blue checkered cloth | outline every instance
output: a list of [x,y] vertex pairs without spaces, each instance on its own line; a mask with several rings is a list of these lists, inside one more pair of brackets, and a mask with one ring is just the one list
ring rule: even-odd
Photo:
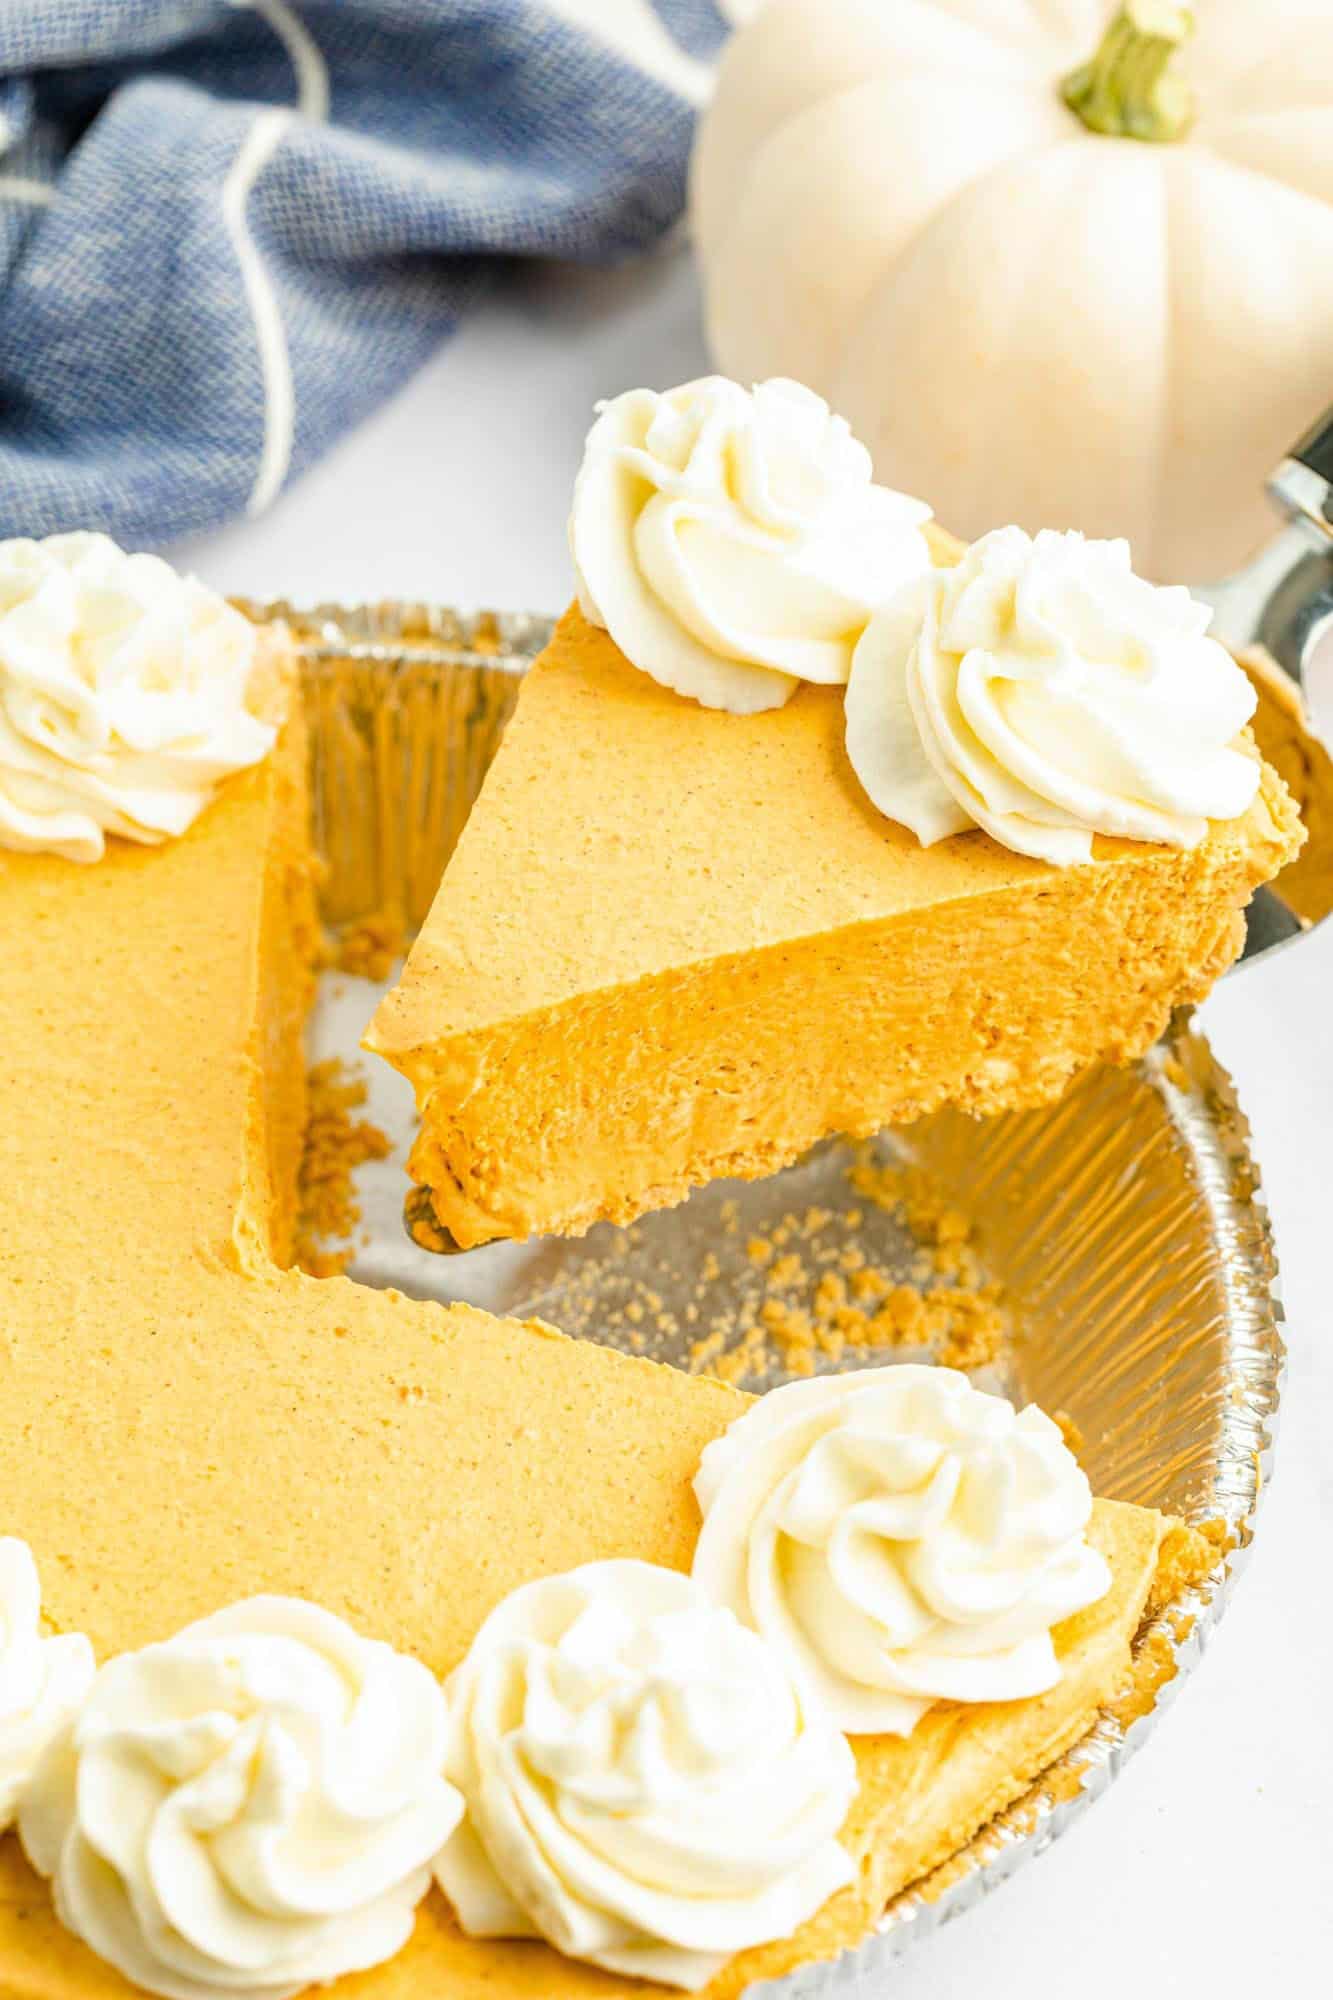
[[681,214],[694,113],[727,25],[713,0],[0,0],[0,535],[100,527],[131,546],[153,546],[263,507],[408,376],[455,326],[493,269],[514,258],[614,261],[655,243]]

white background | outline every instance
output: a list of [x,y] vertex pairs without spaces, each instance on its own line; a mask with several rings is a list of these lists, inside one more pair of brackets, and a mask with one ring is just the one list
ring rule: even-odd
[[[1203,1011],[1203,1023],[1251,1118],[1283,1266],[1291,1355],[1276,1473],[1248,1570],[1204,1664],[1128,1772],[1081,1825],[986,1904],[919,1947],[891,1981],[896,2000],[942,2000],[968,1992],[994,2000],[1123,2000],[1123,1995],[1328,1995],[1333,1983],[1333,1399],[1333,920],[1324,931],[1226,979]],[[473,607],[558,611],[571,593],[563,531],[569,491],[595,398],[641,383],[662,387],[706,370],[693,282],[680,254],[611,277],[552,272],[499,293],[397,398],[281,499],[267,515],[173,551],[216,585],[247,594],[347,601],[401,594]]]

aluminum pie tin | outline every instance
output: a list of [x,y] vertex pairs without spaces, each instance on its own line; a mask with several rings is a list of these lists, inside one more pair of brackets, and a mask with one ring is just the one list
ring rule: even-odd
[[[390,1156],[358,1170],[359,1223],[348,1273],[362,1283],[554,1322],[567,1332],[687,1367],[700,1329],[734,1314],[761,1279],[747,1245],[799,1223],[810,1271],[851,1242],[881,1269],[921,1276],[922,1245],[900,1210],[865,1201],[851,1169],[898,1163],[923,1176],[967,1219],[979,1269],[1003,1299],[1009,1332],[979,1384],[1069,1415],[1081,1435],[1080,1455],[1097,1493],[1228,1526],[1232,1547],[1204,1582],[1167,1605],[1138,1640],[1174,1660],[1174,1673],[1127,1726],[1110,1714],[939,1871],[895,1898],[869,1939],[841,1957],[749,1988],[753,2000],[888,1991],[891,1964],[934,1928],[960,1915],[1045,1849],[1101,1797],[1202,1658],[1247,1553],[1271,1466],[1284,1359],[1275,1255],[1247,1126],[1227,1076],[1184,1014],[1138,1067],[1086,1074],[1055,1107],[977,1122],[947,1109],[859,1149],[831,1141],[779,1176],[700,1189],[684,1204],[620,1229],[601,1223],[581,1239],[491,1244],[450,1258],[419,1248],[404,1229],[405,1161],[417,1124],[410,1086],[395,1071],[360,1056],[359,1039],[385,985],[333,971],[323,976],[311,1024],[311,1058],[338,1057],[365,1076],[367,1115],[393,1142]],[[301,656],[311,743],[314,825],[327,865],[323,912],[335,932],[387,917],[407,934],[420,922],[511,711],[519,674],[550,633],[549,620],[487,613],[472,617],[416,605],[299,608],[278,604],[243,608],[290,623]],[[841,1366],[897,1358],[847,1351]],[[743,1385],[762,1389],[785,1379],[779,1369]]]

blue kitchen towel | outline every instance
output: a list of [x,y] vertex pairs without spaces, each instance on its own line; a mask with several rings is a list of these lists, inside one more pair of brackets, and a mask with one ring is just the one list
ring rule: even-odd
[[653,244],[681,214],[692,122],[727,24],[713,0],[0,0],[0,536],[96,526],[132,546],[152,546],[267,506],[283,486],[407,377],[452,328],[499,260],[535,257],[609,262]]

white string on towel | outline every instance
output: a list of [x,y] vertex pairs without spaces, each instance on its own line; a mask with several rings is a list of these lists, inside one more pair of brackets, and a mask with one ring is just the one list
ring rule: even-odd
[[291,59],[297,85],[296,109],[269,107],[258,112],[224,182],[221,195],[222,216],[233,245],[254,324],[264,390],[265,410],[264,437],[256,475],[245,511],[253,517],[265,511],[280,491],[289,467],[294,440],[295,400],[289,351],[277,297],[246,220],[247,202],[258,178],[297,116],[315,123],[326,122],[329,111],[328,67],[312,35],[286,0],[232,0],[262,16],[282,42]]

